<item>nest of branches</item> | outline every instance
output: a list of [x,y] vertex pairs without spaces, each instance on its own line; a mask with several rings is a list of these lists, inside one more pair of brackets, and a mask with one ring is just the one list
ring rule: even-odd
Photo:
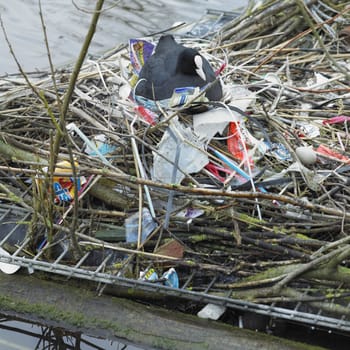
[[[221,167],[216,174],[204,168],[192,174],[185,173],[180,183],[158,181],[152,176],[153,163],[163,136],[174,120],[193,132],[193,113],[189,106],[158,111],[156,123],[149,123],[133,100],[129,98],[131,73],[128,45],[121,46],[100,57],[88,59],[81,68],[67,112],[62,117],[62,101],[67,90],[72,70],[69,66],[54,72],[34,72],[24,76],[8,75],[0,78],[0,205],[3,213],[10,209],[29,214],[26,233],[31,238],[25,254],[36,255],[41,241],[45,239],[47,253],[39,257],[50,261],[56,254],[49,249],[57,243],[56,237],[68,237],[72,254],[67,264],[74,264],[86,249],[98,250],[104,247],[120,253],[123,258],[105,267],[106,271],[137,279],[140,272],[150,267],[163,271],[170,266],[175,268],[181,283],[196,271],[188,286],[194,291],[204,291],[214,278],[210,292],[256,302],[281,304],[303,302],[310,308],[316,307],[328,312],[349,317],[350,269],[350,249],[348,232],[350,227],[350,156],[348,123],[350,119],[349,74],[349,9],[344,1],[267,1],[258,7],[250,8],[227,24],[210,40],[192,38],[182,39],[186,45],[198,48],[216,68],[226,63],[220,78],[224,86],[225,96],[219,105],[204,104],[208,113],[219,106],[230,111],[237,101],[237,86],[253,96],[245,111],[233,111],[243,118],[246,129],[259,143],[254,146],[244,139],[252,160],[237,166],[252,176],[244,181],[213,150],[239,165],[228,146],[226,129],[206,142],[202,150],[214,164]],[[142,227],[138,225],[136,242],[126,241],[125,223],[133,214],[138,213],[137,223],[142,223],[142,208],[148,208],[155,226],[145,240],[142,236]],[[56,204],[52,185],[56,176],[70,176],[73,186],[73,202]],[[93,141],[96,135],[104,134],[103,145],[110,147],[108,155],[98,156],[86,150],[86,141],[81,134]],[[177,167],[177,162],[168,162],[172,169]],[[268,145],[263,152],[258,147],[262,144]],[[79,188],[77,180],[85,182]]]

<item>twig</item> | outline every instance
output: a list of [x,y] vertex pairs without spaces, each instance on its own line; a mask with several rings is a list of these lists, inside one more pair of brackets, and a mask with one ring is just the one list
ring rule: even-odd
[[[97,23],[105,0],[97,0],[96,4],[87,35],[85,37],[81,50],[70,77],[68,88],[65,94],[60,112],[60,129],[63,130],[63,134],[68,133],[65,129],[65,119],[74,90],[75,84],[82,65],[86,55],[92,39],[95,32]],[[54,146],[54,159],[57,159],[58,151],[59,153],[60,142],[63,135],[59,131],[56,135]],[[74,164],[71,166],[74,167]]]

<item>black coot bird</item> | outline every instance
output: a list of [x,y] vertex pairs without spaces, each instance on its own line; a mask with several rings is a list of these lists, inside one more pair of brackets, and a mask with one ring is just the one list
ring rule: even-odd
[[[212,82],[216,79],[215,73],[207,60],[194,49],[185,47],[177,43],[172,35],[166,35],[161,37],[152,56],[146,61],[140,73],[138,82],[135,89],[135,94],[153,100],[160,100],[167,99],[171,97],[175,88],[186,87],[203,87]],[[220,82],[218,81],[206,91],[206,96],[209,100],[218,101],[222,98],[222,88]]]

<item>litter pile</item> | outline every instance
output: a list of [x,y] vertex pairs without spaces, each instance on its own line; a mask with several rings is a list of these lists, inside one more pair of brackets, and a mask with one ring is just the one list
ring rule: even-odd
[[[145,41],[132,41],[96,59],[88,59],[80,73],[63,130],[59,120],[60,100],[66,91],[71,68],[67,67],[52,75],[46,72],[27,73],[31,87],[23,77],[9,75],[0,79],[0,201],[1,213],[28,213],[27,220],[20,223],[26,236],[26,254],[30,257],[43,251],[39,258],[52,262],[65,246],[70,252],[68,263],[73,265],[87,250],[96,252],[96,260],[108,250],[117,253],[104,266],[105,271],[129,278],[165,284],[174,288],[190,288],[195,292],[206,292],[210,282],[210,293],[258,303],[281,305],[303,304],[307,312],[314,309],[350,320],[349,298],[350,288],[350,240],[348,233],[350,226],[350,152],[348,123],[350,119],[350,10],[344,1],[269,1],[246,11],[226,24],[210,38],[181,35],[175,39],[187,46],[197,48],[219,74],[224,94],[222,101],[212,102],[191,96],[183,105],[156,103],[151,106],[134,102],[135,64],[142,64]],[[1,221],[1,247],[13,254],[20,242],[9,243],[5,237],[16,222]],[[62,133],[57,165],[54,153],[58,131]],[[157,44],[158,37],[146,41]],[[192,88],[191,95],[199,92]]]

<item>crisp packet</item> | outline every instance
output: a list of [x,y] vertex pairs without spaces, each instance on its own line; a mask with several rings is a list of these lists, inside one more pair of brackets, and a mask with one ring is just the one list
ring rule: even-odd
[[144,281],[156,283],[163,284],[166,286],[174,288],[179,288],[179,280],[178,275],[175,269],[174,268],[170,268],[170,269],[164,272],[160,279],[159,279],[158,275],[156,271],[153,267],[150,267],[145,270],[140,272],[139,280]]
[[[61,176],[53,176],[53,187],[55,196],[54,199],[55,204],[60,204],[64,202],[71,202],[74,198],[74,180],[73,176]],[[71,165],[68,161],[64,161],[57,164],[55,171],[57,173],[72,173]],[[80,177],[77,177],[76,186],[77,184],[77,190],[79,191],[81,187],[81,181]],[[78,169],[78,164],[79,163],[75,162],[75,168]]]
[[[70,203],[74,198],[74,189],[75,183],[70,162],[66,161],[58,162],[55,169],[55,174],[63,174],[61,175],[54,175],[52,179],[52,183],[54,194],[54,203],[57,204]],[[85,183],[85,177],[77,177],[76,181],[77,189],[79,192],[84,181]],[[38,178],[37,183],[39,190],[43,190],[43,178]],[[43,168],[43,172],[48,172],[48,167]],[[78,164],[79,163],[75,162],[75,168],[78,169]]]
[[130,59],[133,69],[134,74],[138,76],[142,68],[142,67],[147,60],[152,54],[155,46],[151,43],[147,41],[139,39],[130,39],[129,41],[129,45]]
[[146,281],[157,281],[159,278],[157,273],[154,268],[149,268],[144,271],[141,271],[140,274],[139,280]]

